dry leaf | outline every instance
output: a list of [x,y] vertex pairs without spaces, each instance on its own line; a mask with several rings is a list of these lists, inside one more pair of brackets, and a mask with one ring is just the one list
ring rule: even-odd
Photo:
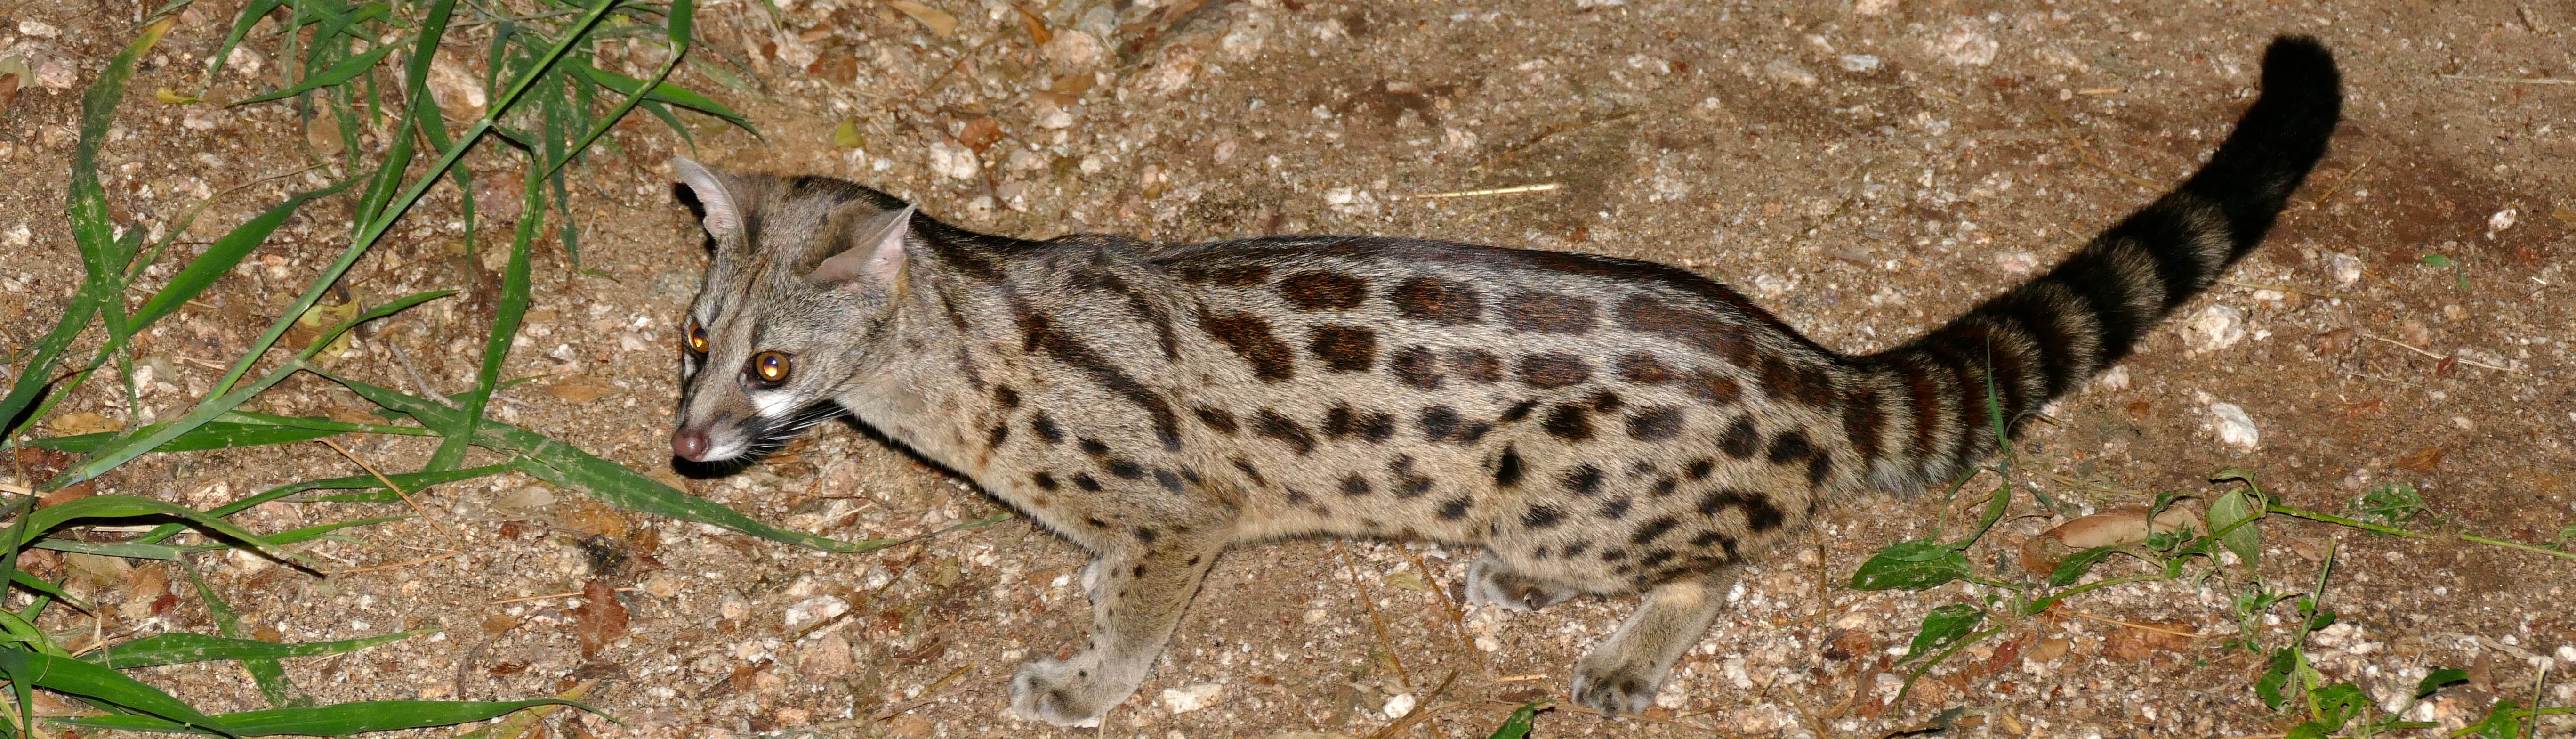
[[1034,44],[1043,46],[1052,39],[1053,35],[1042,18],[1014,4],[1013,9],[1020,14],[1024,28],[1030,36]]
[[2404,469],[2420,473],[2431,473],[2442,461],[2446,453],[2444,448],[2436,446],[2427,446],[2415,452],[2396,459],[2393,464]]
[[316,108],[306,124],[306,133],[307,141],[314,153],[325,158],[337,156],[343,152],[345,143],[340,135],[340,122],[336,112],[328,108]]
[[587,497],[575,497],[565,500],[556,516],[556,524],[562,528],[588,535],[623,537],[629,532],[629,523],[612,509]]
[[2065,655],[2071,649],[2071,642],[2068,638],[2060,636],[2047,639],[2040,642],[2038,646],[2031,651],[2029,659],[2035,662],[2044,663],[2054,661]]
[[889,0],[887,4],[919,22],[935,34],[942,37],[948,37],[954,34],[959,24],[954,15],[913,0]]
[[628,609],[619,601],[613,588],[602,580],[591,580],[584,585],[585,604],[570,611],[575,618],[574,629],[585,659],[595,658],[600,650],[625,636],[628,630]]
[[583,404],[607,396],[616,394],[619,389],[607,381],[587,376],[576,375],[563,378],[547,386],[545,392],[558,399],[573,404]]
[[1383,579],[1384,583],[1390,587],[1417,592],[1427,592],[1431,589],[1421,576],[1414,572],[1408,570],[1386,575]]
[[481,623],[480,628],[487,635],[498,635],[517,627],[521,622],[520,618],[504,613],[495,613]]
[[[2108,546],[2124,546],[2144,543],[2150,535],[2146,506],[2123,506],[2073,520],[2023,541],[2019,553],[2021,566],[2031,573],[2044,575],[2053,573],[2066,558],[2082,550]],[[2198,530],[2202,527],[2194,511],[2179,507],[2168,507],[2157,519],[2153,531]]]
[[1004,135],[997,120],[990,117],[979,117],[967,123],[957,138],[959,143],[971,149],[979,155],[983,154],[995,143],[1002,139]]
[[447,54],[433,56],[426,82],[433,100],[449,117],[462,120],[478,119],[483,115],[488,99],[479,75]]
[[[2123,626],[2113,629],[2105,636],[2104,655],[2114,659],[2126,661],[2145,661],[2157,654],[2178,652],[2188,646],[2190,639],[2174,634]],[[2187,625],[2149,621],[2144,623],[2178,631],[2189,629]]]

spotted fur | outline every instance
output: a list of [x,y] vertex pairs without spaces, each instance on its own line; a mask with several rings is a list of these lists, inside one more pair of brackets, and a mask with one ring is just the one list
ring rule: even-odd
[[[1969,470],[2013,427],[2125,355],[2145,332],[2253,248],[2323,151],[2339,115],[2338,79],[2326,50],[2309,39],[2279,39],[2265,57],[2264,92],[2199,173],[2044,273],[1914,341],[1864,357],[1829,351],[1726,287],[1680,268],[1616,258],[1395,238],[1290,236],[1169,247],[1096,234],[1033,242],[966,232],[915,213],[887,195],[833,179],[726,176],[680,159],[685,199],[699,209],[714,257],[691,318],[709,332],[712,348],[687,357],[675,453],[716,460],[752,454],[837,408],[952,469],[1098,557],[1088,581],[1096,616],[1090,650],[1024,666],[1011,685],[1015,713],[1060,724],[1086,722],[1130,695],[1160,652],[1214,556],[1236,544],[1299,534],[1420,538],[1485,547],[1466,584],[1472,601],[1532,609],[1586,593],[1648,592],[1644,605],[1575,668],[1575,701],[1609,714],[1643,710],[1673,663],[1714,619],[1728,566],[1764,552],[1842,496],[1874,487],[1909,489]],[[737,369],[760,351],[793,357],[794,375],[770,383]]]

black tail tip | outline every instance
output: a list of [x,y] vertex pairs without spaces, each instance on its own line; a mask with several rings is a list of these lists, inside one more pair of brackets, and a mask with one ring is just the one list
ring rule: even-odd
[[2298,95],[2339,95],[2339,76],[2332,53],[2316,38],[2309,36],[2281,36],[2275,38],[2266,50],[2263,61],[2262,87],[2265,94],[2286,93]]

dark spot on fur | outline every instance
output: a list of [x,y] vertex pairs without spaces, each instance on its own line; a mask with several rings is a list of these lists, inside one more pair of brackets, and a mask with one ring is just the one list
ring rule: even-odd
[[1158,484],[1171,493],[1180,494],[1184,492],[1184,485],[1180,475],[1165,469],[1157,468],[1151,471]]
[[1277,439],[1287,443],[1300,455],[1310,454],[1316,445],[1313,436],[1297,422],[1265,407],[1257,412],[1254,419],[1254,433],[1261,436]]
[[1055,328],[1053,318],[1016,299],[1012,299],[1014,317],[1024,336],[1024,351],[1043,350],[1048,356],[1078,370],[1104,389],[1145,411],[1165,451],[1178,451],[1181,447],[1177,415],[1162,395],[1134,379],[1070,333]]
[[1095,457],[1105,456],[1111,451],[1109,445],[1095,439],[1084,438],[1079,440],[1078,446],[1085,454]]
[[1203,284],[1212,283],[1229,287],[1251,287],[1261,285],[1267,280],[1270,268],[1260,265],[1242,265],[1208,268],[1191,267],[1181,271],[1182,280]]
[[1688,379],[1686,386],[1693,395],[1710,406],[1725,406],[1737,402],[1741,397],[1741,387],[1734,379],[1710,370],[1703,369],[1695,371]]
[[1831,455],[1820,452],[1810,459],[1807,474],[1807,479],[1811,488],[1822,485],[1825,480],[1830,476],[1832,464]]
[[1626,354],[1617,361],[1616,369],[1621,378],[1631,383],[1643,385],[1658,385],[1668,383],[1679,379],[1679,374],[1672,368],[1664,364],[1653,355],[1641,352]]
[[1011,432],[1011,428],[1008,423],[994,425],[988,434],[988,448],[997,448],[1003,444]]
[[[1631,540],[1632,544],[1641,546],[1651,542],[1680,525],[1680,520],[1671,516],[1662,516],[1654,519],[1640,526],[1632,535]],[[1650,561],[1642,563],[1648,566],[1660,564],[1660,561]]]
[[1102,485],[1094,478],[1087,473],[1078,473],[1072,477],[1073,483],[1079,488],[1085,491],[1097,492],[1102,490]]
[[1578,541],[1573,543],[1567,544],[1564,548],[1561,556],[1569,559],[1583,554],[1589,550],[1590,544],[1588,541]]
[[1591,366],[1581,358],[1565,353],[1539,353],[1523,357],[1519,363],[1518,374],[1523,383],[1539,389],[1553,389],[1579,384],[1587,380],[1591,374]]
[[1337,326],[1319,326],[1312,330],[1309,351],[1330,370],[1338,372],[1353,372],[1366,371],[1375,364],[1376,332],[1364,328]]
[[1760,442],[1758,433],[1750,416],[1739,416],[1723,434],[1720,440],[1721,449],[1729,456],[1738,459],[1749,459],[1757,450]]
[[1580,464],[1561,474],[1559,480],[1560,487],[1569,493],[1580,496],[1588,496],[1598,493],[1603,479],[1601,470],[1589,464]]
[[1064,437],[1064,433],[1044,410],[1033,413],[1029,421],[1031,431],[1035,433],[1049,445],[1060,443]]
[[1031,482],[1042,490],[1053,491],[1059,489],[1060,485],[1050,473],[1043,471],[1038,471],[1031,476]]
[[1108,528],[1110,524],[1098,518],[1086,516],[1084,519],[1085,524],[1093,528]]
[[1521,522],[1524,528],[1531,529],[1542,529],[1551,527],[1561,522],[1563,514],[1561,510],[1553,506],[1540,505],[1531,507],[1525,510],[1521,517]]
[[1814,407],[1826,407],[1831,404],[1834,396],[1830,375],[1817,367],[1791,364],[1778,356],[1764,357],[1761,372],[1761,382],[1765,391],[1775,398],[1789,399]]
[[1624,400],[1617,394],[1608,390],[1599,390],[1588,396],[1587,401],[1594,411],[1605,413],[1615,411],[1624,404]]
[[1704,515],[1713,516],[1729,508],[1743,509],[1747,519],[1747,525],[1757,533],[1780,527],[1785,519],[1782,512],[1765,497],[1759,494],[1728,488],[1721,488],[1703,495],[1697,505],[1697,510]]
[[1627,496],[1621,496],[1604,502],[1597,511],[1598,516],[1605,519],[1616,520],[1624,518],[1632,507],[1633,499]]
[[1421,409],[1417,421],[1427,440],[1438,441],[1446,439],[1456,432],[1462,419],[1454,408],[1444,405],[1435,405]]
[[1706,458],[1698,458],[1689,462],[1685,469],[1686,475],[1693,481],[1705,480],[1713,470],[1713,461]]
[[1496,464],[1493,481],[1497,487],[1506,488],[1517,487],[1524,473],[1524,462],[1513,446],[1507,444]]
[[1374,490],[1371,482],[1364,476],[1358,473],[1351,473],[1344,478],[1340,484],[1340,491],[1344,494],[1350,496],[1358,496],[1370,494]]
[[1652,495],[1658,498],[1667,497],[1677,492],[1679,481],[1671,476],[1664,476],[1659,478],[1652,488]]
[[1806,459],[1814,452],[1814,448],[1802,432],[1792,430],[1785,432],[1774,438],[1767,453],[1768,460],[1774,464],[1786,464]]
[[1268,486],[1266,479],[1253,463],[1242,457],[1235,457],[1230,460],[1234,467],[1244,474],[1249,480],[1257,486]]
[[1427,347],[1415,346],[1403,350],[1393,355],[1392,366],[1395,376],[1407,385],[1426,390],[1438,389],[1442,384],[1444,377],[1439,367],[1436,353]]
[[1337,439],[1353,434],[1356,424],[1354,412],[1347,403],[1338,403],[1327,411],[1322,426],[1326,438]]
[[[1657,549],[1649,552],[1639,559],[1638,564],[1641,568],[1652,568],[1660,565],[1678,556],[1676,551],[1662,549]],[[1647,531],[1641,529],[1638,536],[1644,536]],[[1659,522],[1670,519],[1658,519]],[[1645,540],[1651,540],[1650,536]],[[1644,540],[1638,543],[1643,544]]]
[[1561,404],[1554,407],[1542,423],[1542,427],[1550,434],[1566,441],[1577,442],[1588,440],[1594,432],[1587,415],[1587,410],[1584,406],[1576,404]]
[[1503,364],[1500,358],[1489,352],[1473,349],[1454,349],[1449,352],[1448,363],[1451,371],[1464,379],[1484,383],[1500,382],[1503,377]]
[[1864,462],[1878,458],[1880,452],[1882,419],[1878,393],[1875,389],[1863,388],[1852,394],[1844,403],[1843,414],[1844,428],[1852,446]]
[[1438,517],[1444,520],[1456,521],[1463,518],[1473,506],[1473,501],[1465,496],[1444,501],[1440,506],[1437,512]]
[[1687,344],[1711,355],[1723,358],[1738,366],[1751,366],[1758,354],[1746,330],[1721,316],[1703,311],[1675,308],[1654,297],[1637,296],[1624,301],[1617,310],[1619,319],[1629,330],[1661,336]]
[[1679,406],[1660,406],[1640,409],[1628,417],[1627,432],[1632,438],[1642,441],[1661,441],[1669,439],[1678,434],[1684,423],[1684,409]]
[[1238,431],[1238,425],[1234,416],[1226,410],[1209,407],[1201,407],[1196,410],[1196,414],[1203,424],[1211,429],[1227,435],[1235,435]]
[[1302,311],[1345,310],[1358,306],[1367,297],[1367,281],[1355,276],[1330,271],[1306,271],[1284,277],[1277,285],[1278,293],[1292,306]]
[[1255,377],[1266,382],[1282,382],[1293,378],[1295,373],[1292,348],[1272,335],[1269,324],[1265,319],[1248,313],[1213,314],[1202,309],[1198,316],[1199,324],[1203,330],[1245,359],[1253,368]]
[[1430,277],[1415,277],[1399,284],[1387,295],[1404,318],[1446,325],[1458,325],[1476,322],[1482,309],[1479,294],[1465,283]]
[[1525,400],[1506,409],[1496,420],[1500,423],[1513,423],[1525,419],[1539,405],[1537,400]]
[[1501,301],[1499,311],[1505,324],[1516,329],[1541,333],[1584,334],[1594,327],[1598,305],[1597,301],[1568,294],[1525,290],[1512,293]]
[[994,386],[994,400],[1004,410],[1016,409],[1020,405],[1021,399],[1016,390],[1006,383]]
[[1624,561],[1629,557],[1629,553],[1625,550],[1620,548],[1612,547],[1603,550],[1599,556],[1600,560],[1606,563],[1614,563]]
[[1139,527],[1134,530],[1134,535],[1137,540],[1141,542],[1149,545],[1155,542],[1159,537],[1159,533],[1156,529],[1149,527]]
[[1390,413],[1373,411],[1361,414],[1357,420],[1357,431],[1362,438],[1372,443],[1384,442],[1394,435],[1396,425],[1393,417]]
[[1134,565],[1131,569],[1131,576],[1137,578],[1141,578],[1147,573],[1148,569],[1147,565],[1141,563]]

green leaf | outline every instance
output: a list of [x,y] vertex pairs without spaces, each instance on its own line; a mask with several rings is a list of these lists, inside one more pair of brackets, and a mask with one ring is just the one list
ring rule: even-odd
[[2428,266],[2438,268],[2449,268],[2457,265],[2456,261],[2446,255],[2438,253],[2428,254],[2421,258],[2421,262]]
[[[341,432],[264,424],[243,424],[212,421],[174,437],[149,452],[182,452],[289,443],[339,435]],[[83,454],[94,453],[123,435],[114,431],[30,440],[26,446]],[[158,424],[141,428],[142,434],[157,431],[162,425]]]
[[1896,589],[1918,591],[1938,586],[1954,580],[1972,577],[1972,572],[1966,559],[1955,547],[1930,540],[1916,540],[1895,543],[1880,551],[1854,572],[1850,587],[1859,590],[1881,590]]
[[270,101],[295,96],[315,89],[344,83],[371,69],[387,55],[399,47],[399,43],[380,45],[369,51],[342,61],[322,73],[309,77],[302,82],[288,88],[234,102],[234,106]]
[[2049,580],[2051,587],[2062,587],[2076,583],[2094,567],[2111,555],[2121,550],[2120,546],[2105,546],[2083,550],[2069,556],[2051,573]]
[[2283,739],[2327,739],[2334,729],[2315,721],[2310,721],[2299,724],[2283,735]]
[[187,550],[172,546],[129,542],[88,542],[75,540],[47,538],[38,540],[27,546],[34,548],[131,559],[174,560],[185,554]]
[[2469,675],[2463,669],[2443,668],[2432,671],[2416,685],[2414,696],[2417,700],[2428,697],[2445,687],[2469,681]]
[[1487,739],[1525,739],[1534,731],[1533,723],[1537,713],[1551,706],[1553,701],[1543,699],[1524,704],[1516,709],[1496,731],[1490,735]]
[[195,510],[156,500],[127,495],[100,495],[68,502],[37,510],[27,515],[27,531],[18,543],[21,547],[47,532],[72,520],[83,518],[123,518],[153,516],[172,516],[185,519],[223,535],[249,544],[262,553],[287,561],[302,562],[310,567],[310,562],[299,555],[286,551],[238,526]]
[[344,180],[337,184],[295,195],[219,237],[204,252],[173,276],[170,282],[138,308],[129,325],[138,331],[172,312],[210,287],[240,262],[306,203],[335,194],[356,180]]
[[691,43],[693,32],[693,23],[694,5],[693,0],[672,0],[667,16],[666,25],[668,39],[676,46],[684,47]]
[[252,0],[237,14],[234,24],[222,43],[211,56],[207,76],[209,84],[222,70],[230,54],[254,26],[282,4],[284,0]]
[[2492,705],[2488,714],[2478,723],[2465,727],[2451,736],[2473,736],[2479,739],[2521,739],[2523,732],[2522,719],[2525,715],[2518,702],[2512,699],[2501,699]]
[[[239,736],[297,735],[302,736],[337,736],[371,732],[450,725],[485,720],[541,705],[564,705],[595,713],[602,712],[578,702],[555,699],[537,699],[520,701],[484,702],[396,701],[353,702],[322,706],[275,709],[224,714],[215,718]],[[198,733],[178,723],[144,716],[100,716],[54,720],[58,725],[143,731]]]
[[165,633],[134,640],[82,656],[82,661],[116,669],[122,669],[217,660],[243,660],[322,656],[344,653],[436,632],[431,628],[361,638],[324,642],[296,643],[276,643],[251,639],[222,637],[188,633]]
[[1962,603],[1936,608],[1926,614],[1916,634],[1910,642],[1907,652],[1897,663],[1903,664],[1946,647],[1971,634],[1986,617],[1985,612],[1973,605]]
[[[494,451],[524,457],[517,469],[559,487],[583,491],[612,506],[725,528],[794,545],[835,552],[853,551],[857,544],[771,527],[722,505],[676,489],[619,464],[599,458],[548,437],[487,418],[480,423],[473,444]],[[432,428],[452,428],[462,424],[462,412],[417,397],[338,376],[325,374],[368,400],[409,416]]]
[[54,584],[12,567],[10,571],[10,580],[17,585],[64,602],[85,611],[94,609],[91,605],[67,593]]
[[2264,507],[2240,489],[2224,494],[2211,504],[2208,514],[2208,524],[2212,533],[2226,549],[2236,554],[2248,571],[2253,571],[2259,564],[2261,552],[2259,530],[2255,524],[2264,514]]
[[2354,719],[2363,717],[2375,703],[2358,687],[2349,683],[2337,683],[2311,690],[2309,696],[2311,708],[2321,722],[2331,731],[2340,730]]
[[2303,657],[2294,647],[2284,647],[2275,650],[2255,685],[2258,697],[2269,707],[2277,711],[2286,705],[2291,694],[2285,690],[2291,676],[2303,665]]
[[[297,686],[285,673],[282,664],[274,658],[252,656],[237,658],[271,708],[282,708],[313,705],[317,701]],[[188,576],[219,629],[225,637],[239,639],[242,633],[237,614],[204,580],[195,568],[182,563],[180,567]]]
[[0,671],[8,674],[17,685],[39,687],[84,697],[124,709],[150,714],[136,717],[155,721],[174,728],[193,728],[228,735],[238,735],[221,721],[205,715],[176,698],[113,670],[66,657],[30,652],[14,646],[0,646]]
[[[665,82],[652,87],[645,99],[688,108],[716,116],[735,126],[756,134],[757,130],[741,115],[705,96],[670,83]],[[644,88],[644,81],[606,71],[587,65],[580,65],[578,70],[592,82],[621,93],[632,95]]]

